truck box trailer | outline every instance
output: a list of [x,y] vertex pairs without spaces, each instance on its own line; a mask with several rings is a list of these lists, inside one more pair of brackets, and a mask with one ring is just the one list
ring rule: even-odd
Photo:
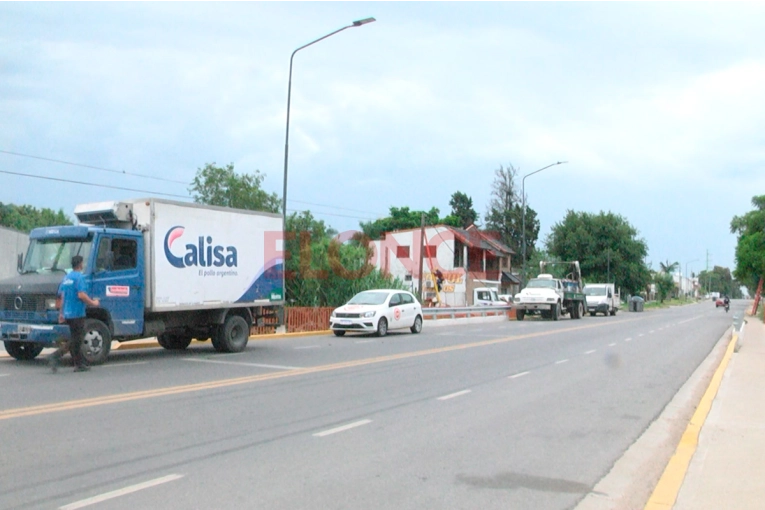
[[267,317],[279,317],[284,302],[282,245],[283,223],[281,215],[148,198],[133,200],[79,205],[74,209],[80,225],[38,228],[30,232],[30,243],[25,256],[19,265],[19,275],[0,282],[0,335],[8,352],[17,359],[33,359],[44,348],[70,336],[68,326],[59,324],[55,302],[58,285],[71,267],[71,256],[81,255],[85,262],[83,273],[90,296],[100,299],[99,307],[87,309],[84,355],[90,363],[101,363],[108,356],[112,340],[124,341],[155,336],[166,349],[185,349],[193,339],[211,339],[216,351],[237,352],[246,348],[250,327]]

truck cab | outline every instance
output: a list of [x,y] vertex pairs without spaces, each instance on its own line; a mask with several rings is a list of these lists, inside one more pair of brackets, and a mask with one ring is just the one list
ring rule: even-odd
[[473,296],[473,306],[508,306],[507,302],[499,298],[499,296],[496,288],[484,287],[474,289]]
[[585,285],[584,289],[584,293],[586,297],[587,309],[591,317],[598,313],[602,313],[606,316],[610,315],[613,316],[618,311],[620,300],[619,294],[613,283],[595,283]]
[[100,306],[86,310],[88,322],[82,351],[89,362],[99,362],[109,354],[112,336],[126,337],[140,335],[143,329],[144,289],[144,259],[143,238],[141,232],[115,228],[104,228],[82,225],[38,228],[30,232],[30,242],[26,255],[20,263],[19,275],[0,282],[0,335],[9,354],[19,359],[32,359],[45,347],[54,346],[59,339],[68,339],[69,327],[59,323],[56,302],[58,288],[65,275],[71,271],[71,258],[79,254],[84,260],[83,273],[89,296],[100,299]]

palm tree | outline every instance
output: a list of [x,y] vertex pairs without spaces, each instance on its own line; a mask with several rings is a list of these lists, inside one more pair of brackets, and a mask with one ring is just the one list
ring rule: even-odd
[[661,272],[665,273],[670,274],[677,270],[679,266],[679,262],[670,263],[667,259],[666,263],[662,262],[658,263],[660,264]]

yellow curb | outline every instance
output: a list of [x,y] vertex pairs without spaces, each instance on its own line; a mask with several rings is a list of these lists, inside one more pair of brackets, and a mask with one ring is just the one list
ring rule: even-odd
[[688,469],[691,460],[697,448],[699,435],[710,410],[735,347],[739,335],[734,334],[731,339],[721,362],[714,374],[706,391],[699,402],[698,406],[681,438],[676,450],[664,471],[646,505],[643,510],[669,510],[674,506]]

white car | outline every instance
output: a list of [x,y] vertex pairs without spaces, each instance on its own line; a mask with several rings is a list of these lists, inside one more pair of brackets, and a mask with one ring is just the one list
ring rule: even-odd
[[374,333],[378,336],[385,336],[389,330],[403,329],[408,328],[413,333],[421,333],[423,320],[421,306],[413,294],[407,291],[392,289],[380,289],[364,291],[354,296],[349,302],[333,311],[330,320],[330,328],[336,336],[342,336],[347,332]]

